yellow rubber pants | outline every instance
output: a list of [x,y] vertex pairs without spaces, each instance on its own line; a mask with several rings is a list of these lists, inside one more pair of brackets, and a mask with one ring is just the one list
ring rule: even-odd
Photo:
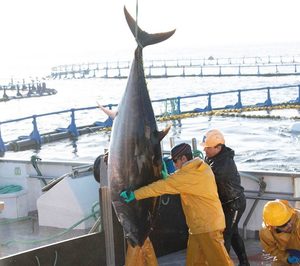
[[232,266],[234,265],[227,252],[224,245],[223,235],[223,231],[215,231],[211,232],[193,235],[189,235],[187,250],[186,262],[186,266],[202,266],[206,265],[213,266]]
[[132,247],[128,241],[128,245],[127,252],[125,262],[125,266],[158,266],[158,264],[154,249],[152,244],[149,238],[148,237],[145,241],[143,246],[141,248],[140,246]]

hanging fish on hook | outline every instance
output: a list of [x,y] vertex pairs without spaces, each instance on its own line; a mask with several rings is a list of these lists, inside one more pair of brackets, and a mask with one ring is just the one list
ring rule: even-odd
[[125,232],[125,236],[130,242],[132,246],[142,246],[152,230],[157,212],[158,204],[158,198],[152,198],[127,204],[119,196],[120,192],[127,188],[136,189],[161,179],[162,161],[162,155],[160,143],[163,138],[169,131],[169,127],[162,131],[158,131],[157,125],[147,87],[143,65],[143,48],[166,40],[174,34],[175,30],[161,33],[150,34],[140,29],[136,22],[124,7],[125,16],[130,29],[136,39],[138,45],[135,51],[133,60],[125,91],[121,101],[118,106],[118,110],[114,119],[109,150],[108,163],[108,170],[109,184],[112,195],[112,203],[117,216]]

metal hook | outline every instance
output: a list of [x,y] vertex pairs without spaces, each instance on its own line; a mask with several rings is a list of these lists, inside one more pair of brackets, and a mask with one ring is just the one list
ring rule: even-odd
[[135,33],[135,39],[138,40],[137,36],[138,34],[138,0],[136,0],[136,18]]

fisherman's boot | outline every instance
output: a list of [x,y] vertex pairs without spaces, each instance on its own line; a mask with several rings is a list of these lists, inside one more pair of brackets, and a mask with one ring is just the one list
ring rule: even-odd
[[240,235],[239,235],[237,230],[236,230],[232,238],[232,242],[231,243],[234,250],[238,258],[239,262],[239,266],[250,266],[250,264],[247,257],[245,246],[244,242]]
[[237,265],[242,266],[250,266],[250,264],[247,257],[246,253],[242,253],[242,254],[238,256],[239,262],[239,264]]

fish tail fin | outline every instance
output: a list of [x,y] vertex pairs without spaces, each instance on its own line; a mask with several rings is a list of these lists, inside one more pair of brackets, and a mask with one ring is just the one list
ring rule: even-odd
[[130,15],[125,6],[124,7],[124,11],[127,22],[131,31],[135,37],[137,42],[139,46],[144,47],[161,42],[168,39],[169,38],[174,34],[175,30],[175,29],[171,31],[167,32],[158,33],[152,34],[150,34],[142,30],[137,25],[137,33],[136,30],[136,22],[131,15]]

